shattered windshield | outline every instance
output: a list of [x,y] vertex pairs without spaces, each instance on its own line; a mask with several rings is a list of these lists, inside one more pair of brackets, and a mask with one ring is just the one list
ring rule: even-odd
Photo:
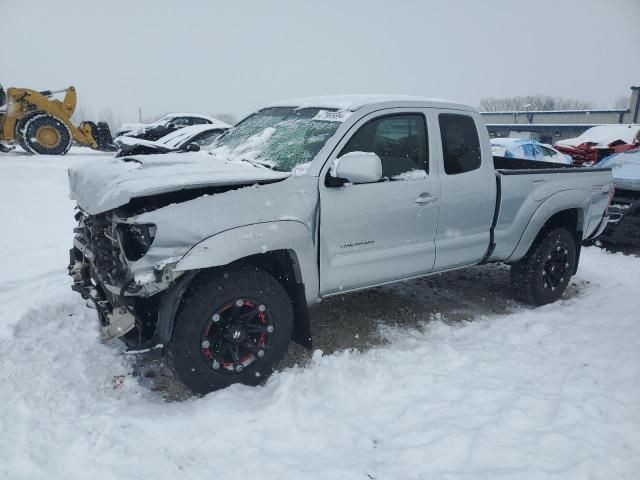
[[346,116],[343,112],[338,112],[334,110],[315,108],[275,107],[264,109],[249,117],[220,137],[213,143],[209,150],[212,155],[229,160],[242,160],[280,171],[290,171],[298,165],[310,162],[334,133]]

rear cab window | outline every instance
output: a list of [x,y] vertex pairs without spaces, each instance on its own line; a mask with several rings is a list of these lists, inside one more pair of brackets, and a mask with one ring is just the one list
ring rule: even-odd
[[477,170],[481,165],[481,151],[478,133],[474,119],[471,116],[462,114],[442,113],[438,116],[442,142],[444,168],[446,175],[455,175]]

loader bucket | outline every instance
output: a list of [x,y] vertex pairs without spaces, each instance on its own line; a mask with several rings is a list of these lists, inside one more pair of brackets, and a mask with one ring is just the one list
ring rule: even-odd
[[94,136],[97,142],[98,146],[98,150],[110,152],[111,151],[116,151],[116,147],[113,143],[113,139],[108,124],[105,122],[98,122],[96,127]]

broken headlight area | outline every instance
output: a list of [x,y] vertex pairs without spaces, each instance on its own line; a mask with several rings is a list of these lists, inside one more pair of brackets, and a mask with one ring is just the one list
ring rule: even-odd
[[136,261],[143,257],[151,247],[156,235],[157,226],[153,224],[119,224],[117,230],[122,248],[127,259],[131,261]]

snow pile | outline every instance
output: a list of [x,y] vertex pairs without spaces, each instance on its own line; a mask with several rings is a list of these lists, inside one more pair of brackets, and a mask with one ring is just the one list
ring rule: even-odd
[[[67,199],[65,169],[82,161],[75,157],[55,158],[0,155],[0,212],[6,226],[0,239],[3,267],[0,277],[0,461],[0,478],[108,479],[209,478],[313,479],[488,478],[633,479],[640,470],[640,327],[636,316],[640,305],[640,259],[588,248],[584,250],[580,272],[572,283],[580,285],[579,295],[536,310],[515,305],[505,314],[477,315],[472,322],[448,323],[446,318],[424,318],[423,328],[409,331],[386,328],[390,344],[361,353],[350,350],[327,357],[316,351],[310,366],[287,369],[273,376],[262,388],[235,387],[181,403],[167,403],[127,375],[131,367],[116,345],[99,343],[96,316],[70,288],[65,269],[73,229],[73,203]],[[392,320],[398,312],[380,312],[381,320]],[[462,303],[466,292],[458,292]]]

